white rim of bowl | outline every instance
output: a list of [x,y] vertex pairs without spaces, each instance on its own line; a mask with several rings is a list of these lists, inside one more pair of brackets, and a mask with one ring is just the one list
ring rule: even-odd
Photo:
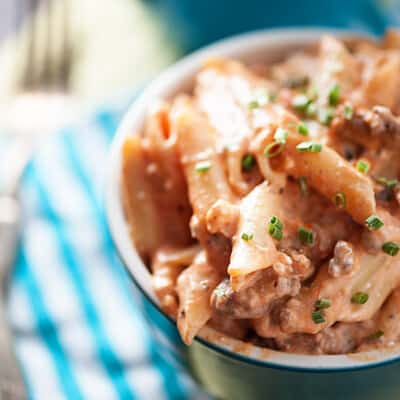
[[[124,139],[129,135],[140,130],[148,104],[155,98],[168,98],[184,86],[188,87],[188,83],[198,69],[204,59],[212,55],[216,55],[241,59],[251,52],[266,51],[268,47],[290,47],[297,46],[302,47],[313,43],[322,35],[328,33],[343,37],[369,37],[364,34],[343,30],[303,28],[291,28],[289,29],[269,29],[242,34],[216,42],[187,56],[164,71],[151,83],[133,103],[126,113],[118,129],[111,146],[106,182],[106,189],[105,198],[107,219],[113,239],[124,264],[138,287],[151,302],[168,318],[159,307],[159,303],[151,287],[149,272],[135,250],[131,240],[128,225],[125,219],[120,194],[120,184],[121,150]],[[224,343],[209,341],[200,335],[195,340],[212,349],[229,357],[249,363],[273,368],[303,371],[325,372],[363,369],[390,363],[396,361],[400,355],[400,349],[377,350],[366,353],[360,353],[348,355],[306,355],[281,352],[268,349],[267,356],[264,348],[252,345],[249,353],[249,344],[244,344],[246,352],[234,351],[232,343],[242,343],[235,340],[228,340]],[[210,328],[206,328],[206,333],[215,332]]]

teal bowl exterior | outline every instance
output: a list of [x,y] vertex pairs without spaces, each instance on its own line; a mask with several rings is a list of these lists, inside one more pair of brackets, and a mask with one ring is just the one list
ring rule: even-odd
[[166,98],[181,90],[189,89],[194,75],[204,57],[215,54],[247,60],[267,55],[273,60],[277,55],[314,42],[326,31],[318,30],[293,30],[286,30],[257,32],[224,41],[191,55],[168,70],[157,79],[129,109],[119,129],[112,145],[106,191],[106,208],[109,227],[122,261],[132,278],[134,291],[154,337],[163,356],[187,369],[205,390],[217,398],[227,400],[294,400],[385,400],[400,399],[400,348],[372,355],[348,356],[310,356],[300,357],[272,351],[261,357],[252,351],[260,349],[252,345],[250,353],[236,352],[214,341],[197,337],[191,346],[187,347],[181,341],[174,322],[160,310],[151,286],[149,273],[133,247],[122,207],[120,188],[121,148],[125,137],[140,129],[148,102],[159,96]]
[[329,370],[290,368],[270,364],[266,361],[256,361],[240,354],[233,355],[228,351],[201,338],[196,338],[192,345],[188,347],[182,343],[174,321],[165,315],[153,301],[141,289],[132,276],[143,314],[161,353],[173,359],[180,366],[186,368],[200,385],[210,394],[219,400],[337,400],[392,400],[400,398],[400,361],[382,362],[378,366],[361,368],[348,368],[341,371]]

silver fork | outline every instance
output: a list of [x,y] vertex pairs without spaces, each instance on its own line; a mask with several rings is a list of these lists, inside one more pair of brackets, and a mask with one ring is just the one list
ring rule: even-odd
[[[18,196],[18,190],[23,172],[30,158],[39,134],[47,133],[52,127],[46,127],[46,120],[26,121],[26,112],[36,108],[39,101],[43,110],[44,118],[56,101],[64,97],[69,87],[69,83],[72,60],[72,51],[69,26],[69,0],[42,0],[40,5],[44,18],[40,21],[35,13],[32,19],[32,23],[24,52],[25,56],[18,77],[18,90],[13,102],[12,110],[17,117],[15,121],[11,121],[9,125],[13,133],[12,143],[7,151],[7,160],[3,160],[6,167],[0,192],[0,400],[14,400],[25,399],[27,395],[18,363],[13,348],[13,342],[6,311],[6,306],[9,284],[9,280],[15,256],[20,225],[20,206]],[[39,5],[39,0],[17,0],[15,8],[24,7],[31,11],[35,11]],[[39,29],[44,27],[45,33],[41,48],[38,41]],[[41,110],[35,110],[39,115]]]

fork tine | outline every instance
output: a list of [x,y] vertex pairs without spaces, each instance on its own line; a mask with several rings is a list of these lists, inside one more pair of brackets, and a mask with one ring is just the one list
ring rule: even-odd
[[23,52],[24,56],[22,62],[23,67],[21,73],[19,80],[19,85],[23,88],[27,89],[31,89],[37,73],[36,69],[35,56],[37,48],[36,37],[36,26],[37,22],[34,14],[37,8],[38,4],[38,0],[22,0],[22,9],[26,8],[27,12],[31,19],[27,36],[26,45],[26,51]]
[[40,62],[41,67],[40,72],[38,75],[36,83],[36,87],[40,87],[46,89],[52,88],[53,74],[53,45],[52,47],[53,41],[53,5],[51,0],[44,0],[44,8],[43,17],[45,21],[42,21],[44,28],[43,43],[41,43],[43,50],[43,58],[41,64]]
[[67,90],[69,87],[70,81],[71,67],[72,53],[70,25],[70,7],[69,0],[60,0],[61,5],[60,7],[60,11],[62,19],[61,29],[62,33],[61,38],[61,54],[59,68],[59,80],[62,89]]
[[[18,0],[22,5],[28,8],[31,15],[31,19],[27,36],[23,42],[24,48],[20,70],[18,78],[18,87],[24,90],[48,89],[61,90],[67,90],[69,87],[71,70],[72,54],[72,47],[70,35],[70,5],[69,0],[59,0],[56,2],[53,0]],[[38,13],[39,3],[41,3],[39,12]]]

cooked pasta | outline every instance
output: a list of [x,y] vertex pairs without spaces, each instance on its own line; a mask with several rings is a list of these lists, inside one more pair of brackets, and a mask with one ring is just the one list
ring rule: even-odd
[[194,80],[193,90],[167,101],[155,100],[146,118],[142,134],[128,137],[123,147],[122,190],[125,212],[135,246],[152,273],[154,290],[164,311],[175,319],[183,341],[189,345],[204,325],[208,325],[225,335],[282,351],[315,354],[337,354],[361,351],[392,345],[400,340],[400,160],[400,32],[389,31],[381,43],[363,40],[344,42],[332,36],[323,36],[318,45],[297,52],[276,63],[260,68],[221,58],[206,60]]

